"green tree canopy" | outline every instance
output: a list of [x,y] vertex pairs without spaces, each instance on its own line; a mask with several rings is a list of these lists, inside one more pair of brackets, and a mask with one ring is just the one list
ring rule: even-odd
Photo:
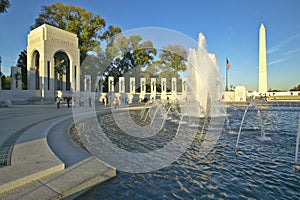
[[159,55],[161,61],[164,66],[172,68],[177,72],[186,70],[187,52],[185,48],[183,46],[175,44],[175,45],[170,44],[162,48],[162,52]]
[[121,34],[121,28],[116,26],[110,25],[106,31],[104,32],[102,36],[100,36],[100,39],[105,40],[107,44],[107,46],[112,46],[114,41],[115,35],[119,34],[120,32]]
[[131,36],[127,38],[119,34],[118,37],[112,46],[108,46],[106,50],[106,55],[112,58],[112,61],[108,68],[106,72],[108,76],[113,76],[117,78],[127,73],[140,73],[142,68],[146,67],[146,66],[151,64],[157,52],[153,45],[151,41],[143,41],[141,36]]
[[4,76],[4,74],[1,78],[2,89],[5,90],[10,90],[11,77],[9,76]]
[[76,34],[79,39],[80,59],[82,63],[89,51],[93,51],[96,47],[100,45],[100,40],[105,38],[109,35],[115,32],[121,32],[120,28],[114,26],[110,26],[108,30],[104,32],[106,34],[102,35],[103,29],[105,26],[105,20],[98,15],[93,14],[80,7],[76,7],[73,5],[67,5],[60,3],[54,3],[54,4],[43,6],[39,15],[31,29],[33,29],[45,23]]
[[102,63],[101,72],[105,80],[103,84],[107,87],[107,77],[112,75],[115,79],[115,83],[119,82],[118,81],[119,77],[124,76],[128,78],[131,76],[139,77],[141,75],[142,69],[152,64],[157,52],[153,45],[151,41],[143,41],[142,36],[129,36],[128,38],[121,34],[119,34],[114,37],[108,38],[106,48],[100,57],[98,53],[98,57],[103,58],[97,63]]
[[7,8],[9,8],[11,4],[10,4],[9,0],[0,0],[0,13],[4,13],[7,12]]

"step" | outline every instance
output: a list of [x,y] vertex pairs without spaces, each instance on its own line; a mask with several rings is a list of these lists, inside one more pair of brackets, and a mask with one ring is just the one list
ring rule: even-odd
[[6,193],[0,194],[0,199],[4,199],[8,200],[12,199],[24,199],[22,200],[41,199],[46,200],[67,198],[71,199],[76,197],[88,189],[115,176],[116,176],[116,169],[105,164],[95,158],[91,156],[72,166],[64,170],[46,177],[31,182],[27,184],[9,191]]

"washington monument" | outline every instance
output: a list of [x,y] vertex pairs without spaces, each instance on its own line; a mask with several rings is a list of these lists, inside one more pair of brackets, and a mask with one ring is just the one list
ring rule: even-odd
[[266,33],[265,28],[263,24],[261,24],[259,32],[259,87],[258,89],[259,93],[266,93],[267,91],[267,74],[266,55]]

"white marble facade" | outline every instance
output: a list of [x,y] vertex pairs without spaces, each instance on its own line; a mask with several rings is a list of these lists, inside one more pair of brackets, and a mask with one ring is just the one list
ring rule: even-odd
[[[56,91],[60,90],[61,92],[68,91],[80,91],[80,54],[78,46],[78,40],[77,35],[61,29],[45,24],[44,24],[29,32],[28,37],[27,54],[28,88],[30,90],[41,90],[41,97],[53,97]],[[60,77],[55,67],[58,65],[62,66],[63,72]]]

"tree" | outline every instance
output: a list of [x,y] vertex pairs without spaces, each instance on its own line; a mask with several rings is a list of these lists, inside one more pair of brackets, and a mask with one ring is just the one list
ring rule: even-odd
[[141,72],[141,76],[146,78],[146,80],[150,80],[152,78],[156,78],[158,77],[160,72],[161,72],[161,62],[159,61],[154,61],[153,63],[149,65],[146,69]]
[[159,55],[160,58],[163,65],[167,67],[173,68],[175,71],[175,73],[180,71],[184,71],[186,70],[187,52],[185,48],[183,46],[179,45],[171,45],[171,44],[162,48],[162,52]]
[[299,85],[294,87],[291,89],[289,90],[292,91],[300,91],[300,83]]
[[17,63],[17,67],[21,67],[22,79],[22,87],[23,89],[27,89],[27,52],[28,51],[24,50],[19,54],[19,57]]
[[[77,35],[79,39],[80,58],[81,62],[85,59],[89,51],[91,51],[100,44],[100,39],[104,37],[101,34],[105,25],[105,20],[98,15],[95,15],[88,11],[80,7],[76,7],[73,5],[67,5],[60,3],[56,3],[46,6],[42,6],[42,10],[31,29],[33,29],[43,24],[48,24],[56,27],[73,33]],[[116,27],[113,28],[115,31]]]
[[10,90],[11,77],[9,76],[4,76],[4,74],[1,78],[2,88],[4,90]]
[[[85,59],[83,63],[81,65],[81,70],[82,74],[90,74],[92,79],[92,80],[96,80],[96,76],[103,76],[101,80],[100,84],[105,85],[102,80],[105,79],[104,72],[106,72],[108,67],[110,66],[114,58],[114,55],[106,52],[107,48],[113,46],[116,37],[114,36],[121,33],[121,29],[118,27],[110,25],[108,28],[103,34],[100,38],[103,42],[106,42],[105,46],[106,50],[104,50],[99,46],[98,46],[93,50],[93,54],[88,55]],[[92,85],[92,90],[96,90],[98,84],[98,82]]]
[[[107,57],[112,59],[110,63],[104,73],[105,77],[112,76],[115,78],[115,84],[120,76],[125,76],[127,80],[131,76],[140,77],[141,75],[142,69],[152,64],[153,60],[157,53],[156,49],[153,47],[153,43],[150,41],[143,41],[142,36],[131,36],[127,38],[120,34],[113,38],[114,42],[107,46],[105,53]],[[137,80],[137,86],[139,83]]]
[[5,13],[7,12],[6,8],[7,10],[9,8],[11,4],[10,4],[9,0],[0,0],[0,13]]
[[111,25],[107,28],[109,29],[105,31],[102,36],[98,37],[102,40],[105,40],[107,44],[107,46],[112,46],[114,42],[114,40],[116,35],[121,33],[121,28],[116,26]]
[[122,31],[117,27],[110,26],[108,30],[103,36],[102,39],[106,41],[105,50],[98,48],[95,54],[89,55],[82,65],[82,71],[93,76],[97,75],[102,76],[103,85],[106,89],[108,76],[113,76],[115,80],[115,83],[117,83],[120,76],[124,76],[128,77],[131,75],[137,77],[142,68],[151,63],[154,58],[154,53],[156,56],[156,51],[153,47],[152,42],[148,41],[143,42],[141,36],[131,36],[127,38],[118,32]]

